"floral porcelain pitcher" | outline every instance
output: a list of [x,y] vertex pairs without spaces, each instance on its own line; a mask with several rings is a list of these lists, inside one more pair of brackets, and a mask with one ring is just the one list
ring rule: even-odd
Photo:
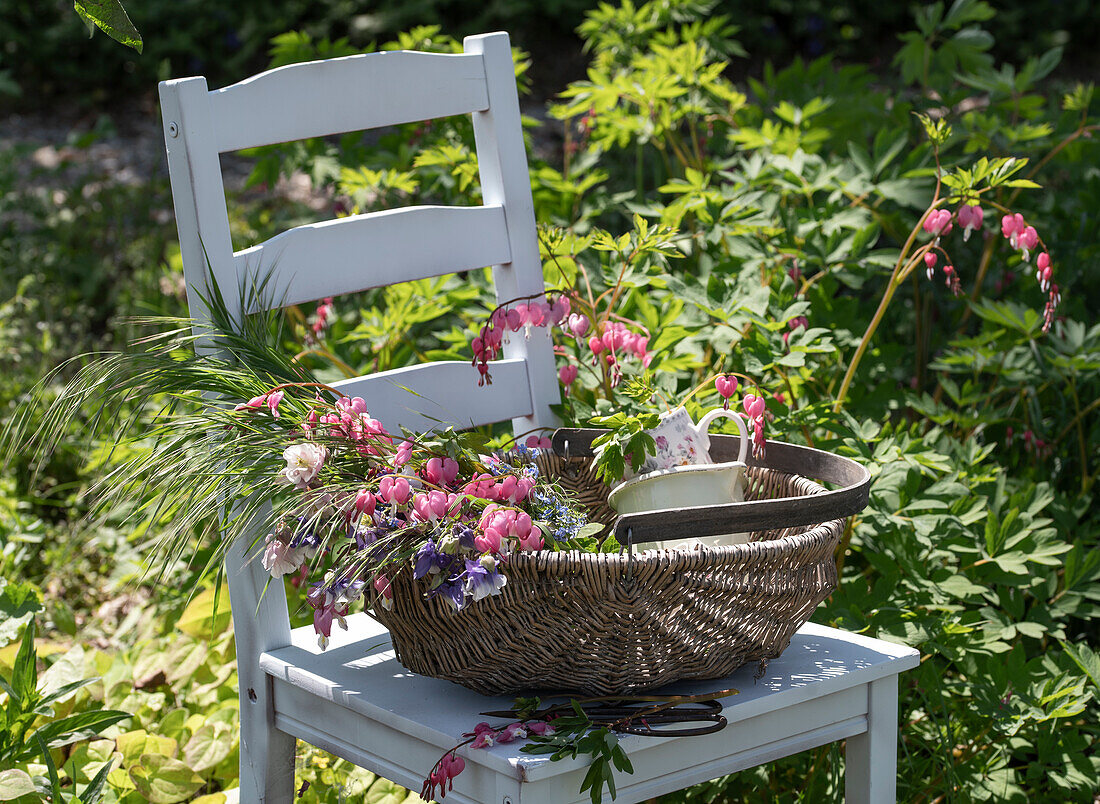
[[718,408],[708,411],[696,425],[684,407],[661,413],[659,424],[649,432],[655,438],[656,454],[646,457],[639,474],[688,465],[714,463],[709,454],[710,442],[708,427],[718,418],[731,418],[736,422],[741,438],[741,446],[737,461],[744,463],[748,441],[748,435],[743,419],[734,411]]

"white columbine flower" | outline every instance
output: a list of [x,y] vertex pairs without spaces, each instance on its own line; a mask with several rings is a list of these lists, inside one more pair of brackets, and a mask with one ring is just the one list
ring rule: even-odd
[[280,476],[288,483],[303,491],[319,472],[327,456],[326,449],[312,442],[305,442],[291,446],[284,450],[283,457],[287,463],[287,467],[280,472]]
[[277,578],[296,571],[302,563],[302,557],[297,549],[290,547],[287,543],[280,540],[272,534],[268,534],[266,538],[266,546],[262,556],[262,565],[273,577]]

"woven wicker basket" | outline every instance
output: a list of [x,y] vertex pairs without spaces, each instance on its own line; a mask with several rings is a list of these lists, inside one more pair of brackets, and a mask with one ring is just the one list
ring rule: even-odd
[[[789,464],[803,453],[851,465],[829,479],[858,481],[832,493],[807,478],[757,462],[750,462],[745,503],[682,510],[678,520],[694,531],[734,532],[752,530],[749,544],[692,551],[633,550],[621,553],[518,553],[511,556],[504,570],[508,580],[500,595],[487,598],[457,613],[441,599],[425,599],[425,582],[403,572],[393,579],[393,610],[376,610],[376,617],[389,629],[398,659],[415,673],[451,680],[487,695],[539,689],[594,696],[645,690],[681,679],[719,679],[750,662],[764,663],[779,656],[819,604],[837,585],[834,555],[842,529],[841,517],[809,524],[782,524],[783,510],[815,518],[814,510],[835,510],[845,516],[866,505],[866,472],[850,461],[811,449],[779,444],[779,463]],[[606,503],[608,488],[594,479],[590,457],[566,459],[553,454],[540,457],[540,468],[579,493],[593,520],[615,525],[620,543],[635,542],[632,530],[661,517],[633,515],[625,527]],[[738,521],[760,520],[761,515],[743,516],[762,506],[775,527],[734,527],[708,509],[743,512]],[[660,527],[641,540],[658,540],[666,534]],[[702,527],[696,522],[701,512],[710,519]]]

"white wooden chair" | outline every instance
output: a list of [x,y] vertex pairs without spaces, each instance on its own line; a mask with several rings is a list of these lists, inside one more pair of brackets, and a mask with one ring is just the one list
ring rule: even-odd
[[[272,274],[271,297],[286,305],[422,278],[492,265],[495,290],[500,302],[544,291],[509,37],[503,33],[467,37],[462,54],[386,52],[281,67],[212,92],[203,77],[166,81],[160,87],[165,138],[191,316],[198,321],[209,320],[201,298],[212,274],[235,314],[241,314],[235,292],[249,278]],[[238,149],[461,114],[472,114],[484,204],[476,207],[417,206],[359,215],[297,227],[259,245],[234,253],[218,155]],[[444,422],[466,427],[511,420],[517,433],[555,423],[549,406],[561,399],[548,338],[512,338],[501,359],[492,363],[493,386],[477,387],[478,373],[467,363],[437,362],[336,383],[346,393],[367,399],[371,413],[395,433],[402,426],[423,431]],[[295,736],[278,728],[284,716],[307,721],[323,732],[330,723],[310,718],[309,705],[275,700],[270,676],[260,667],[260,655],[292,644],[286,601],[281,585],[274,584],[261,596],[267,577],[259,561],[249,561],[244,552],[254,535],[245,533],[229,548],[226,564],[235,627],[241,709],[240,778],[242,802],[290,802],[293,796]],[[334,744],[321,733],[316,744]]]
[[[201,301],[210,271],[232,306],[242,281],[274,271],[274,298],[289,304],[492,264],[497,297],[502,301],[544,290],[508,36],[500,33],[466,38],[464,54],[382,53],[283,67],[211,93],[202,77],[161,83],[164,128],[191,315],[201,321],[209,317]],[[229,547],[226,563],[236,635],[241,706],[240,801],[287,804],[293,800],[295,738],[301,738],[407,786],[416,787],[431,766],[487,710],[508,706],[439,680],[416,677],[398,665],[378,623],[363,613],[350,616],[348,633],[336,631],[328,652],[319,652],[311,626],[291,632],[283,586],[274,584],[262,595],[268,574],[244,553],[255,534],[244,533]],[[846,800],[852,804],[885,804],[895,799],[898,674],[919,662],[914,650],[808,623],[758,685],[746,667],[728,681],[743,691],[724,712],[732,727],[705,739],[623,738],[637,772],[617,779],[620,803],[628,804],[840,739],[847,739]],[[485,205],[478,207],[411,207],[297,227],[253,248],[233,253],[218,154],[236,149],[469,112],[473,119]],[[511,420],[517,432],[555,424],[549,405],[560,397],[549,340],[514,338],[492,368],[495,384],[478,388],[476,372],[466,363],[434,363],[337,383],[345,392],[366,398],[372,413],[391,428],[427,429],[444,422],[467,426]],[[513,743],[467,753],[467,768],[445,800],[459,804],[584,804],[578,788],[586,770],[580,761],[555,762],[518,753]]]

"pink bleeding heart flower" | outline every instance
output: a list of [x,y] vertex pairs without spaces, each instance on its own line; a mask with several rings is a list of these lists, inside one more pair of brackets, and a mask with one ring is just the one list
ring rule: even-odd
[[387,475],[382,478],[379,485],[379,496],[386,502],[393,503],[397,505],[404,505],[409,501],[411,494],[411,488],[409,482],[406,478]]
[[964,232],[963,236],[964,242],[968,240],[972,231],[980,229],[983,225],[984,213],[980,205],[975,204],[960,206],[957,212],[959,224],[964,227]]
[[520,310],[511,307],[506,314],[506,321],[507,327],[511,332],[516,332],[524,326],[526,310],[521,314]]
[[946,235],[952,228],[950,211],[943,209],[938,210],[934,210],[927,215],[924,222],[923,227],[925,231],[935,236]]
[[590,322],[588,318],[579,314],[572,314],[568,316],[567,323],[568,328],[575,338],[579,339],[587,333],[590,327]]
[[400,468],[409,462],[411,458],[413,446],[412,442],[406,440],[401,443],[396,451],[392,460],[392,465],[396,468]]
[[945,286],[948,287],[955,296],[961,295],[961,283],[955,270],[952,265],[945,265],[943,271],[945,278]]
[[739,384],[736,377],[721,376],[715,379],[715,385],[716,389],[723,399],[728,400],[733,396],[737,389]]
[[[531,477],[523,476],[517,479],[517,485],[515,495],[515,502],[519,503],[525,500],[535,486],[535,482]],[[546,448],[551,448],[548,444]]]
[[462,758],[452,755],[447,755],[441,760],[440,769],[443,777],[443,781],[447,783],[449,790],[453,790],[453,779],[461,773],[465,768],[465,763]]
[[1045,292],[1049,290],[1053,274],[1051,265],[1051,261],[1048,253],[1044,252],[1038,255],[1036,263],[1037,270],[1036,277],[1040,284],[1041,289]]
[[[514,497],[518,480],[514,475],[508,475],[502,479],[499,485],[498,497],[502,500],[512,500]],[[533,435],[527,439],[527,446],[530,448],[537,448],[539,437]]]
[[604,349],[604,341],[599,337],[594,335],[589,339],[588,344],[590,349],[594,355],[599,355]]
[[1023,216],[1019,213],[1007,214],[1001,218],[1002,234],[1009,239],[1010,244],[1013,249],[1018,248],[1018,239],[1027,227]]
[[564,295],[559,295],[550,303],[549,316],[550,322],[555,325],[559,325],[565,321],[571,310],[571,304],[569,298]]
[[422,471],[422,475],[426,481],[434,485],[443,485],[442,459],[438,457],[433,457],[427,461]]
[[933,279],[935,267],[938,261],[937,254],[929,252],[924,255],[924,261],[926,265],[926,275],[929,280]]
[[538,526],[532,526],[526,535],[519,536],[519,545],[521,550],[534,552],[544,549],[545,545],[541,530]]
[[373,582],[373,587],[380,596],[383,607],[388,610],[392,608],[393,593],[391,587],[391,582],[387,575],[383,574],[379,574]]
[[757,419],[762,417],[766,408],[766,403],[763,398],[752,394],[746,394],[743,401],[744,410],[750,419]]
[[529,733],[541,736],[549,735],[554,733],[554,729],[552,725],[545,721],[532,721],[525,724]]
[[471,748],[476,749],[488,748],[495,744],[492,733],[488,732],[483,732],[477,735],[471,744]]
[[561,384],[568,387],[575,381],[578,375],[578,366],[570,364],[560,368],[558,372],[559,380]]
[[423,478],[433,485],[444,486],[452,484],[457,477],[459,470],[459,465],[453,458],[447,457],[442,458],[434,457],[427,461],[422,472]]
[[440,491],[434,490],[427,493],[416,494],[413,498],[414,517],[425,522],[434,522],[446,515],[448,502],[448,496]]
[[284,391],[278,390],[268,395],[266,402],[267,406],[274,417],[279,419],[280,415],[277,407],[284,397]]
[[1022,252],[1022,258],[1025,262],[1029,261],[1030,253],[1038,244],[1038,237],[1037,232],[1033,226],[1026,226],[1022,231],[1017,233],[1017,246]]
[[357,495],[354,504],[354,509],[361,515],[369,516],[373,515],[376,505],[375,495],[368,489],[361,489]]
[[510,725],[498,732],[496,739],[498,743],[510,743],[517,739],[522,739],[527,737],[527,731],[522,723],[517,722]]
[[528,306],[528,321],[531,326],[540,327],[546,323],[549,315],[549,308],[544,303],[537,301],[533,301]]
[[528,305],[522,302],[515,305],[514,310],[518,317],[521,327],[526,327],[530,322]]
[[236,411],[240,411],[250,409],[256,409],[264,406],[266,401],[267,395],[261,395],[252,398],[247,402],[239,404],[233,409]]
[[474,541],[476,549],[480,552],[485,553],[500,553],[503,545],[504,535],[497,529],[493,527],[488,527],[485,531],[474,536]]

